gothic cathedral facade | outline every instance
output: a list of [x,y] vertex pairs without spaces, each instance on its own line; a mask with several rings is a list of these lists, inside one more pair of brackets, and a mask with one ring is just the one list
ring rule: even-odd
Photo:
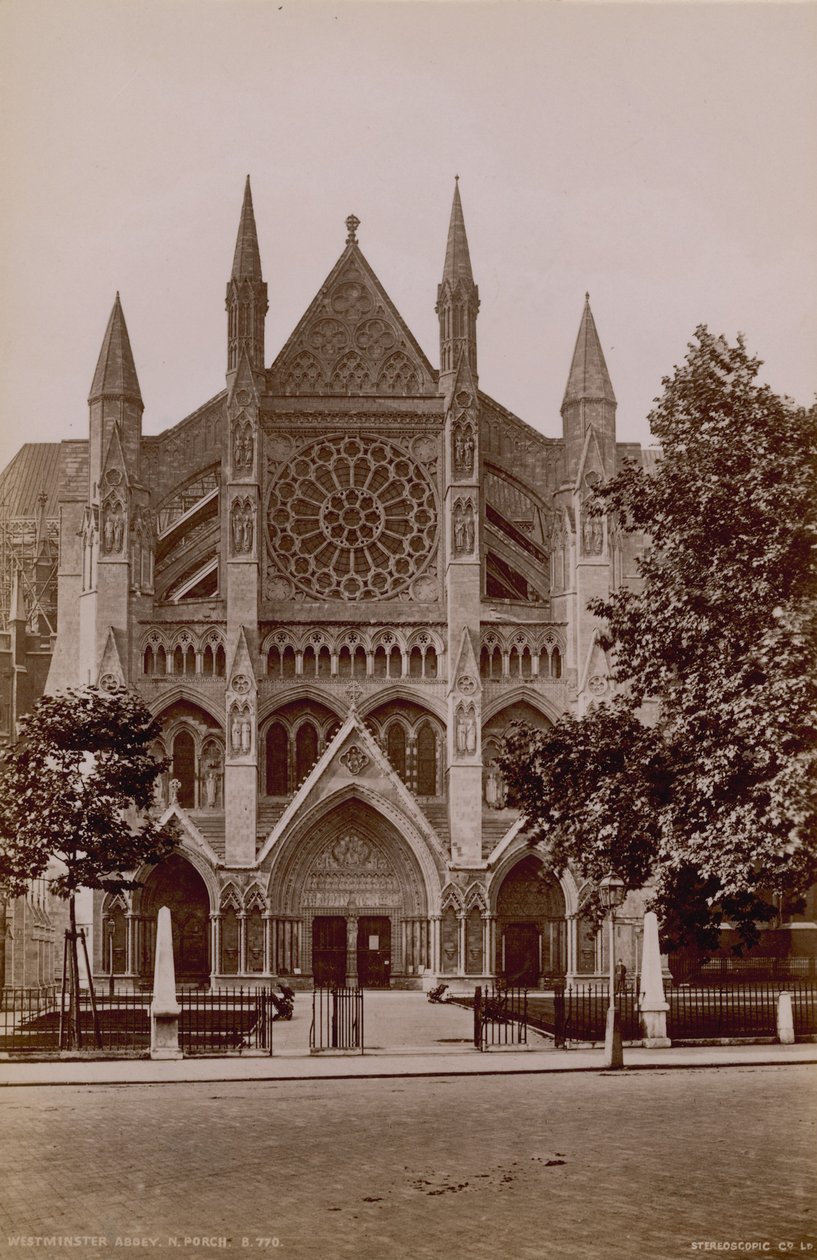
[[[144,872],[134,893],[98,898],[95,909],[94,969],[130,982],[151,975],[156,908],[171,906],[178,978],[185,983],[248,983],[263,979],[416,988],[447,978],[467,987],[495,976],[532,985],[554,975],[589,976],[605,968],[602,941],[582,915],[582,888],[570,871],[548,876],[507,801],[495,760],[504,731],[517,718],[543,727],[610,691],[607,663],[587,601],[635,578],[636,541],[584,510],[590,487],[642,450],[616,443],[616,402],[588,299],[584,307],[562,407],[562,437],[545,437],[479,389],[477,352],[478,289],[473,277],[459,190],[455,192],[437,305],[440,368],[431,365],[361,252],[352,215],[341,255],[285,345],[267,367],[264,326],[268,304],[248,179],[227,295],[226,389],[159,436],[142,436],[142,395],[118,294],[91,385],[89,437],[60,447],[58,625],[47,690],[87,683],[134,686],[163,722],[158,754],[171,764],[157,791],[156,810],[178,818],[182,845],[171,859]],[[632,967],[638,947],[639,907],[619,918],[619,954]]]

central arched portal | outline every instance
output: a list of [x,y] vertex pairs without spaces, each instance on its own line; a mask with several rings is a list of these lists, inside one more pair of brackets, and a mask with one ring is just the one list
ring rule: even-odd
[[422,871],[410,845],[394,825],[375,809],[358,800],[341,804],[322,819],[307,836],[298,838],[271,885],[279,890],[279,913],[299,918],[303,926],[303,970],[317,985],[358,984],[365,987],[415,986],[431,959],[427,893]]

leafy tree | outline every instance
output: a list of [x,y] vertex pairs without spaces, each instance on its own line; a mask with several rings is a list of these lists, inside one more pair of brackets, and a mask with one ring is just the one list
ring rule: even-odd
[[[723,920],[735,923],[744,944],[757,940],[755,921],[771,918],[775,897],[800,898],[817,871],[817,623],[813,558],[817,532],[817,411],[797,406],[756,381],[761,362],[749,355],[741,337],[733,347],[701,326],[649,418],[663,453],[652,475],[633,461],[596,494],[594,511],[616,515],[623,531],[647,534],[651,544],[639,564],[640,590],[621,589],[589,606],[605,623],[620,695],[577,719],[567,718],[543,736],[519,730],[512,735],[501,763],[510,787],[556,864],[572,863],[596,880],[612,865],[633,889],[650,873],[668,947],[690,942],[712,948]],[[646,706],[656,710],[651,726],[642,726]]]
[[143,862],[156,863],[176,845],[174,829],[161,828],[150,813],[155,782],[166,764],[155,760],[150,750],[162,727],[135,693],[123,688],[107,693],[89,687],[42,697],[19,725],[19,741],[6,752],[0,786],[0,881],[10,895],[22,895],[29,880],[41,876],[55,859],[60,870],[50,881],[53,893],[69,900],[72,979],[72,1027],[77,1030],[78,969],[75,894],[81,888],[116,891],[137,886],[130,873]]

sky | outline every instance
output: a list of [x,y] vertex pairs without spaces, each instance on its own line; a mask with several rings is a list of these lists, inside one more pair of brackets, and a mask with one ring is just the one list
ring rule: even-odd
[[245,175],[250,172],[264,274],[269,287],[266,360],[271,363],[344,247],[346,215],[359,216],[359,245],[433,364],[439,362],[435,288],[440,280],[455,173],[460,186],[481,310],[478,322],[480,386],[547,436],[561,435],[560,409],[585,295],[589,295],[617,398],[619,440],[649,442],[649,408],[700,322],[732,339],[742,330],[773,388],[809,404],[817,387],[817,3],[652,4],[382,0],[354,3],[312,0],[0,0],[0,149],[4,174],[0,221],[1,342],[0,468],[23,443],[87,435],[87,395],[115,292],[120,290],[145,404],[144,432],[160,433],[222,389],[226,364],[226,294]]

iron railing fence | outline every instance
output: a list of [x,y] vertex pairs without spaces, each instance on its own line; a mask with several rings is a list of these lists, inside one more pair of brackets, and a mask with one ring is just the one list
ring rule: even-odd
[[[602,983],[578,986],[566,986],[564,993],[564,1021],[561,1029],[555,1029],[557,1040],[566,1041],[596,1042],[605,1040],[607,1015],[609,1004],[609,985]],[[615,994],[615,1003],[619,1014],[622,1039],[626,1041],[640,1040],[642,1036],[637,994],[632,990]]]
[[476,986],[474,996],[474,1044],[477,1049],[484,1050],[499,1046],[527,1044],[528,1010],[528,989],[500,986],[484,987]]
[[698,987],[735,985],[745,983],[777,981],[817,980],[817,957],[784,957],[759,955],[751,957],[719,956],[703,962],[694,959],[670,957],[670,967],[674,985],[688,983]]
[[667,1035],[671,1040],[761,1036],[775,1037],[777,1033],[777,1011],[779,994],[783,991],[791,992],[795,1037],[817,1033],[817,986],[814,982],[789,980],[760,982],[724,987],[682,985],[668,989]]
[[273,1024],[276,1010],[272,988],[247,988],[233,989],[222,988],[209,991],[194,989],[183,990],[176,995],[181,1007],[179,1018],[179,1045],[185,1055],[239,1053],[249,1049],[273,1054]]
[[309,1043],[311,1051],[338,1050],[358,1050],[362,1055],[364,1051],[364,1015],[363,990],[356,987],[334,986],[330,988],[316,987],[312,992],[312,1018]]
[[[248,1048],[272,1053],[272,1024],[276,1011],[271,988],[206,990],[177,989],[177,999],[180,1005],[179,1032],[180,1047],[187,1054],[240,1052]],[[15,1054],[69,1049],[70,994],[53,985],[46,989],[6,989],[0,1001],[0,1052]],[[153,994],[138,988],[120,988],[114,993],[95,992],[93,1001],[87,988],[79,992],[78,1048],[85,1050],[119,1051],[148,1050],[150,1043],[150,1008]]]

